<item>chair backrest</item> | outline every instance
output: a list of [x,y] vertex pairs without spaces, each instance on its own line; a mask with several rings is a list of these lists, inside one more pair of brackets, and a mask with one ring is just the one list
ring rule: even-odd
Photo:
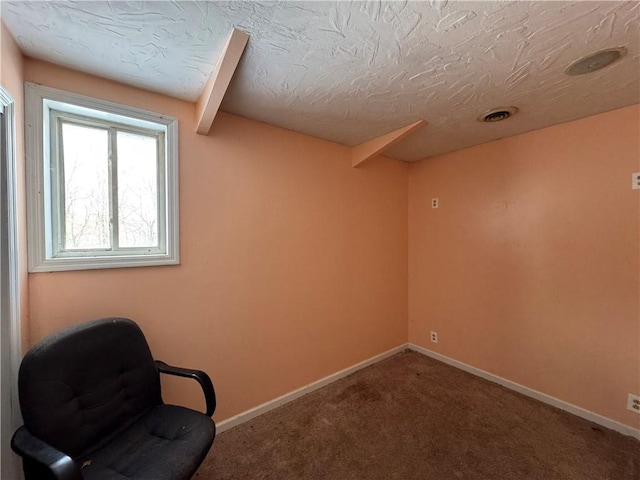
[[72,457],[84,455],[103,445],[151,408],[161,403],[159,374],[142,331],[133,321],[122,318],[107,318],[88,322],[68,328],[46,338],[31,348],[22,361],[19,373],[19,397],[25,426],[31,433]]

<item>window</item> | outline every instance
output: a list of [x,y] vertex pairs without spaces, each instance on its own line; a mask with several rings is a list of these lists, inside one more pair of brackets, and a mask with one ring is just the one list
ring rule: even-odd
[[33,272],[178,264],[178,217],[177,120],[166,116],[32,84],[26,84],[26,122],[28,173],[29,270]]

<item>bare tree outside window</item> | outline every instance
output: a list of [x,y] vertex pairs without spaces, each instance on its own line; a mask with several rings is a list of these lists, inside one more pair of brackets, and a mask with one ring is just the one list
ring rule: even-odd
[[158,245],[158,214],[157,173],[158,143],[156,138],[125,132],[117,132],[118,158],[118,201],[119,243],[121,247],[151,247]]
[[[118,248],[141,248],[158,246],[158,137],[125,131],[76,124],[63,121],[61,125],[62,159],[64,175],[64,250],[114,249],[116,243]],[[113,203],[117,209],[117,239],[113,235],[112,230],[115,217]],[[115,135],[115,152],[109,152],[110,135]],[[113,202],[110,191],[117,196],[117,202]],[[118,168],[112,168],[115,162]]]
[[108,161],[109,157],[108,134],[107,130],[65,123],[62,126],[64,175],[64,198],[65,250],[92,249],[111,249],[110,232]]

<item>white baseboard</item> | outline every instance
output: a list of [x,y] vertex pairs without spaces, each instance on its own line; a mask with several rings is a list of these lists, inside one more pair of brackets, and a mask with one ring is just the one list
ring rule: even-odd
[[609,429],[640,440],[640,430],[587,410],[551,396],[469,365],[415,344],[406,343],[375,356],[288,393],[234,416],[226,419],[216,424],[217,433],[221,433],[238,425],[250,420],[312,392],[349,375],[407,349],[420,353],[467,372],[480,377],[557,408],[563,410]]
[[600,415],[564,401],[490,373],[417,345],[410,343],[406,346],[412,350],[430,357],[457,368],[490,381],[547,404],[607,428],[623,434],[640,440],[640,430]]
[[216,424],[217,434],[222,432],[270,411],[347,376],[355,372],[378,362],[407,349],[407,344],[403,344],[392,349],[370,358],[350,367],[335,373],[281,396],[234,416],[226,419]]

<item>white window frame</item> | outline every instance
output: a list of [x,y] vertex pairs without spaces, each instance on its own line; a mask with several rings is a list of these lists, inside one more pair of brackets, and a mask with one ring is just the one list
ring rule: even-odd
[[[178,155],[178,120],[172,117],[31,83],[25,83],[25,131],[27,162],[28,264],[29,272],[44,272],[179,264]],[[99,249],[91,250],[61,250],[60,245],[60,227],[54,229],[54,222],[58,221],[60,202],[54,198],[55,189],[51,185],[59,179],[54,157],[50,152],[57,139],[50,121],[51,116],[72,118],[82,122],[83,118],[105,126],[109,124],[135,132],[158,132],[158,136],[164,138],[159,150],[164,151],[164,162],[160,161],[158,170],[159,182],[158,194],[159,206],[159,248],[133,248],[104,251]]]

